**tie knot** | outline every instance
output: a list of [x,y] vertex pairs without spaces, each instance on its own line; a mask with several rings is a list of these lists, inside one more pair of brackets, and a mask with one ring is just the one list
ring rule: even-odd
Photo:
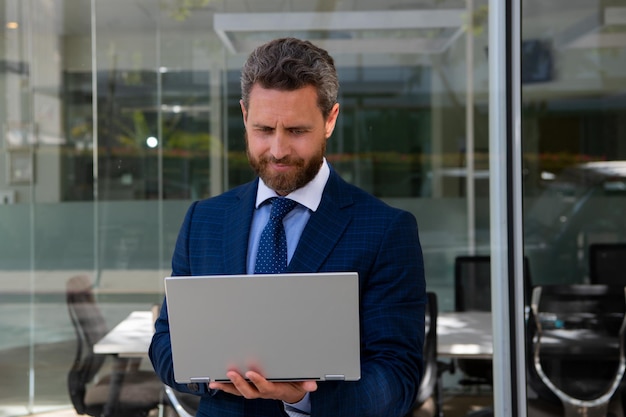
[[275,197],[271,199],[272,208],[271,206],[270,218],[278,220],[282,220],[288,212],[289,213],[295,207],[297,203],[293,200],[285,198],[279,197]]

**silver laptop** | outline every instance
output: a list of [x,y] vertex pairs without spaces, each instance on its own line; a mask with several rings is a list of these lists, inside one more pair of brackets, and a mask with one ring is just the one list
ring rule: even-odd
[[360,376],[359,303],[359,285],[357,272],[343,273],[320,273],[300,274],[167,277],[165,281],[175,379],[177,383],[228,381],[226,374],[231,369],[237,370],[242,374],[253,369],[272,381],[316,380],[358,380]]

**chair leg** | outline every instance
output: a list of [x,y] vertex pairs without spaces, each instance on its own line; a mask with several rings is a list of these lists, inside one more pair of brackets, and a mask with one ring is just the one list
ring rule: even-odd
[[179,417],[194,417],[186,411],[176,396],[172,388],[166,385],[164,385],[165,392],[167,396],[169,402],[176,413]]
[[436,416],[439,417],[444,417],[443,414],[443,384],[442,377],[440,374],[437,379],[436,388],[435,387],[436,411]]
[[436,412],[437,417],[443,417],[443,373],[448,371],[451,375],[455,373],[455,366],[453,361],[447,362],[441,361],[437,361],[438,372],[437,377],[437,383],[435,388],[436,406]]
[[165,410],[166,404],[165,405],[166,398],[165,400],[166,394],[165,396],[165,391],[163,388],[160,393],[160,400],[158,406],[158,417],[164,417],[165,415]]

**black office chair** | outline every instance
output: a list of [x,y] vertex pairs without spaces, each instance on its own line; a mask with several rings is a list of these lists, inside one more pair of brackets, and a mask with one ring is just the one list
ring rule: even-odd
[[490,256],[458,256],[455,258],[454,275],[455,293],[454,298],[456,311],[491,311],[491,275]]
[[70,398],[77,413],[94,416],[137,417],[145,417],[151,410],[155,409],[162,403],[163,385],[154,372],[140,370],[138,360],[133,360],[115,357],[111,374],[103,376],[99,375],[108,356],[94,354],[93,345],[108,332],[105,320],[94,298],[91,282],[88,277],[80,275],[70,278],[67,283],[66,299],[70,317],[77,336],[77,349],[75,359],[68,375],[68,386]]
[[[467,311],[491,311],[491,273],[490,256],[482,255],[475,255],[471,256],[458,256],[455,260],[454,280],[455,286],[455,310],[460,312]],[[493,385],[492,359],[457,359],[456,364],[464,376],[459,382],[462,385]],[[524,275],[524,306],[528,303],[532,286],[528,257],[524,257],[523,265]]]
[[566,417],[582,416],[597,417],[606,417],[610,402],[620,385],[626,368],[624,349],[624,334],[626,327],[626,295],[624,286],[594,285],[547,285],[536,287],[533,291],[527,332],[528,374],[529,387],[542,399],[548,402],[561,402]]
[[[484,255],[456,256],[455,261],[454,279],[455,285],[455,311],[491,311],[491,273],[490,256]],[[529,305],[532,288],[532,280],[530,267],[528,257],[523,257],[524,291],[524,305]]]
[[626,285],[626,243],[597,243],[589,245],[589,276],[591,284],[611,284]]
[[421,382],[412,412],[406,417],[440,417],[442,412],[441,381],[437,358],[437,325],[438,307],[436,294],[433,292],[427,292],[427,303],[425,313],[425,335],[423,351],[424,371]]
[[[455,286],[455,311],[491,311],[491,299],[490,256],[458,256],[455,260],[454,280]],[[492,359],[456,359],[456,366],[462,372],[463,376],[458,382],[462,385],[493,385]]]

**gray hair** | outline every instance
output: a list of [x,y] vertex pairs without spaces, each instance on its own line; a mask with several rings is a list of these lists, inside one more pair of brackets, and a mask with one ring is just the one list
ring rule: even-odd
[[271,41],[256,48],[249,56],[242,69],[241,80],[242,101],[245,108],[248,109],[250,92],[255,83],[264,88],[291,91],[310,85],[317,89],[318,97],[318,106],[326,119],[337,101],[339,84],[334,61],[327,51],[316,46],[308,41],[291,38],[282,38]]

